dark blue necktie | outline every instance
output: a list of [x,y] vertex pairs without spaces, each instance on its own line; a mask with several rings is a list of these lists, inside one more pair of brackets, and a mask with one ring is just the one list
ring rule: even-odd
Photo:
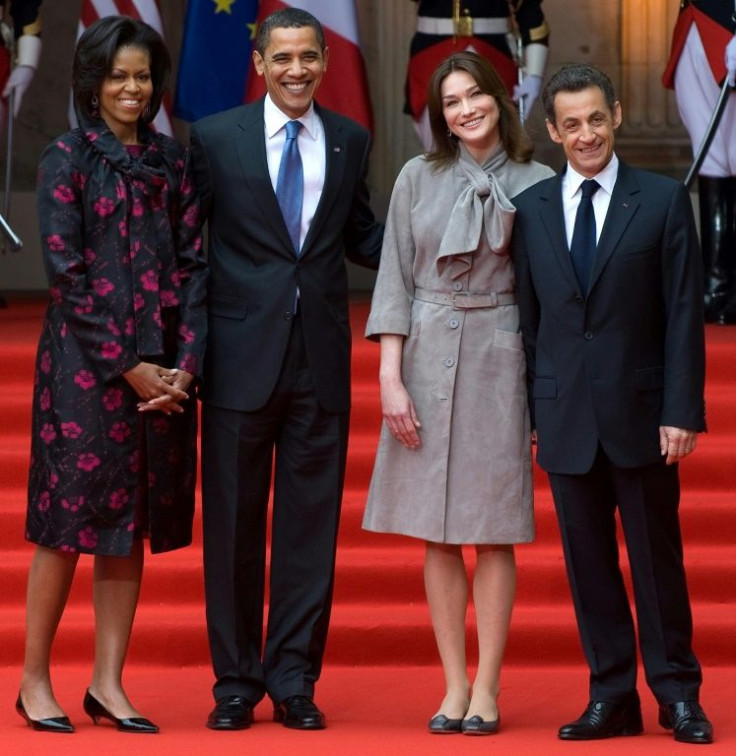
[[587,294],[590,277],[596,248],[596,225],[592,197],[601,186],[594,180],[586,178],[581,185],[582,196],[577,211],[570,249],[571,259],[576,276],[583,294]]
[[302,125],[300,121],[289,121],[286,125],[286,136],[277,179],[276,194],[296,255],[300,253],[300,238],[303,197],[303,167],[297,141],[298,133]]

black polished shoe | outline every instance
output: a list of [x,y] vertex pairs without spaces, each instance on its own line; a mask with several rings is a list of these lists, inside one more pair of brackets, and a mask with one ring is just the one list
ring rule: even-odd
[[274,707],[273,721],[280,722],[287,728],[306,730],[320,730],[326,727],[325,716],[318,708],[310,697],[301,695],[296,695],[287,698]]
[[619,736],[637,735],[642,733],[643,728],[640,704],[638,694],[634,691],[625,702],[615,703],[596,701],[590,701],[587,707],[581,716],[573,722],[562,726],[558,732],[558,738],[565,740],[593,740]]
[[247,699],[238,695],[229,695],[217,700],[215,707],[208,717],[206,724],[208,728],[216,730],[241,730],[249,728],[253,721],[253,707]]
[[19,692],[15,707],[17,712],[33,730],[46,732],[73,733],[75,729],[67,716],[56,717],[37,720],[32,720],[27,713],[24,706],[20,692]]
[[500,726],[500,713],[494,721],[486,721],[480,715],[475,715],[467,719],[462,720],[461,728],[462,734],[476,736],[497,734]]
[[673,730],[674,739],[680,742],[698,744],[708,744],[713,742],[713,728],[711,723],[698,702],[694,700],[679,702],[659,706],[659,724],[666,729]]
[[454,734],[462,732],[461,731],[462,718],[451,719],[443,714],[437,714],[428,722],[428,729],[431,734]]
[[117,718],[110,712],[92,695],[88,688],[83,701],[83,707],[85,712],[92,720],[95,725],[98,725],[100,719],[107,719],[116,725],[117,730],[123,732],[146,734],[153,734],[159,732],[159,727],[147,719],[142,717],[122,718]]

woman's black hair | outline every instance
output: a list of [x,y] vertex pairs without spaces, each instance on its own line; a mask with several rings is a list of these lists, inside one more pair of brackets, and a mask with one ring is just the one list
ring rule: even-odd
[[80,125],[98,122],[100,118],[98,107],[92,100],[98,95],[104,79],[111,73],[114,60],[119,50],[127,47],[138,48],[148,52],[153,92],[149,103],[140,120],[147,124],[153,121],[160,108],[171,66],[170,55],[160,34],[147,23],[125,16],[110,16],[99,19],[86,29],[77,42],[72,71],[72,83],[74,110]]

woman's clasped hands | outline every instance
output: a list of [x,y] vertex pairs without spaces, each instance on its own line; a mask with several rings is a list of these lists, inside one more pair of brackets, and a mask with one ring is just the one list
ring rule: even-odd
[[173,412],[181,413],[185,410],[180,403],[188,398],[187,390],[193,379],[193,375],[185,371],[175,368],[164,368],[154,363],[142,362],[122,375],[137,393],[141,400],[137,405],[139,412],[160,411],[167,415]]

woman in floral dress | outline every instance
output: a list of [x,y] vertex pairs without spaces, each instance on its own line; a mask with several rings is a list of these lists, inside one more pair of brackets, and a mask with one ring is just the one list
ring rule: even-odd
[[171,61],[160,35],[144,23],[116,15],[93,23],[78,41],[73,68],[74,104],[80,127],[60,136],[46,149],[40,164],[37,189],[40,232],[50,297],[39,346],[35,376],[31,456],[26,538],[37,544],[29,575],[25,661],[17,709],[33,729],[69,732],[74,728],[53,694],[49,667],[50,651],[81,553],[94,555],[95,662],[83,708],[94,720],[108,719],[125,731],[154,732],[159,728],[138,714],[122,687],[122,671],[139,593],[143,563],[143,536],[149,537],[152,552],[171,550],[191,543],[196,467],[197,416],[191,381],[199,374],[206,335],[206,265],[201,248],[199,210],[184,147],[149,127],[159,108]]

